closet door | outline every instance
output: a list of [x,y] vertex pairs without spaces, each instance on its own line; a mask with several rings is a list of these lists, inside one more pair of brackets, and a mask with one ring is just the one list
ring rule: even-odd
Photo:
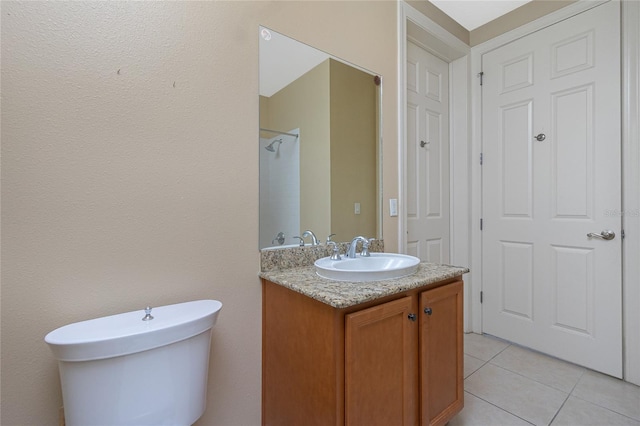
[[611,1],[513,42],[483,55],[483,232],[483,331],[502,338],[617,377],[622,376],[621,185],[619,2]]

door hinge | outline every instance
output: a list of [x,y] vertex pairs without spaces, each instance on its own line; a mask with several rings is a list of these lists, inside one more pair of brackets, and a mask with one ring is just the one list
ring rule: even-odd
[[482,232],[483,228],[483,220],[481,217],[480,222],[480,229]]
[[483,165],[483,153],[480,153],[480,165]]
[[482,87],[483,83],[483,79],[484,71],[483,73],[482,71],[478,73],[478,76],[480,80],[480,84]]
[[621,238],[624,239],[625,237],[625,232],[623,228],[621,231]]
[[483,301],[483,291],[481,291],[480,294],[480,302],[482,305]]

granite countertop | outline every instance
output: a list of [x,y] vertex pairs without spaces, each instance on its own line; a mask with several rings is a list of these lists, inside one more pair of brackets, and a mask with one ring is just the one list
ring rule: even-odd
[[401,292],[459,276],[470,271],[468,268],[447,265],[427,263],[420,263],[416,273],[405,277],[380,281],[362,282],[356,282],[336,281],[323,278],[316,274],[315,267],[310,265],[280,270],[263,271],[258,275],[262,278],[290,289],[336,308],[345,308]]

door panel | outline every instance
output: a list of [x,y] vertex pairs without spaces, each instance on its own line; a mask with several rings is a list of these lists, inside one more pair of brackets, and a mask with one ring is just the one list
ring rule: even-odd
[[425,261],[443,263],[449,263],[449,123],[448,64],[409,41],[407,53],[407,140],[406,144],[407,168],[407,252]]
[[346,315],[345,322],[345,425],[410,425],[414,423],[416,402],[414,392],[415,379],[411,373],[415,371],[414,358],[416,350],[415,331],[407,317],[412,312],[412,297],[406,297]]
[[[424,291],[420,296],[420,307],[419,311],[420,319],[420,372],[421,388],[423,393],[420,425],[442,425],[449,421],[453,415],[462,408],[464,399],[463,375],[463,284],[461,280],[435,289]],[[450,379],[457,376],[456,381]]]
[[[606,213],[621,208],[620,141],[619,3],[611,1],[489,52],[483,56],[483,331],[617,377],[622,374],[621,287],[621,218]],[[612,241],[586,236],[607,229],[613,230],[617,236]]]

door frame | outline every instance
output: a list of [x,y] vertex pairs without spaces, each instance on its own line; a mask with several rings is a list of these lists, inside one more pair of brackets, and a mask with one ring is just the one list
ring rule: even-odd
[[640,20],[640,3],[636,1],[622,1],[622,88],[622,105],[623,207],[627,214],[623,216],[623,227],[627,236],[623,241],[623,366],[624,380],[640,385],[640,313],[637,308],[640,304],[640,263],[636,260],[640,259],[640,172],[637,166],[640,162],[640,31],[638,24]]
[[[623,379],[640,385],[640,337],[640,313],[637,309],[640,299],[640,267],[637,260],[640,256],[640,215],[637,209],[640,204],[640,177],[636,169],[640,158],[640,149],[637,142],[640,136],[640,100],[640,72],[638,64],[640,57],[640,31],[637,27],[640,10],[639,2],[621,1],[622,49],[622,69],[623,75],[621,91],[623,96],[622,115],[622,141],[623,163],[622,183],[623,191],[623,209],[628,209],[622,223],[627,237],[623,242],[623,289]],[[470,235],[471,257],[469,267],[474,273],[471,288],[471,306],[467,309],[470,317],[468,330],[482,334],[482,308],[480,302],[480,293],[482,289],[482,235],[479,225],[482,211],[482,169],[479,161],[470,161],[471,222],[478,226],[472,226]],[[505,44],[604,3],[617,0],[601,0],[597,1],[578,1],[561,9],[471,48],[471,71],[473,76],[478,76],[481,71],[482,55]],[[482,100],[480,83],[474,81],[471,85],[471,159],[479,159],[482,151]],[[623,86],[630,90],[622,90]]]
[[[398,224],[398,247],[401,252],[407,253],[407,173],[407,162],[405,146],[406,134],[406,69],[408,25],[413,24],[424,32],[424,39],[412,41],[449,64],[449,102],[450,198],[450,260],[451,264],[470,265],[470,224],[469,169],[470,135],[469,120],[471,98],[469,89],[470,71],[470,47],[445,29],[402,0],[398,5],[398,131],[398,190],[400,200]],[[470,317],[467,313],[472,304],[469,296],[473,294],[470,290],[473,277],[472,272],[464,278],[464,331],[471,331]]]

